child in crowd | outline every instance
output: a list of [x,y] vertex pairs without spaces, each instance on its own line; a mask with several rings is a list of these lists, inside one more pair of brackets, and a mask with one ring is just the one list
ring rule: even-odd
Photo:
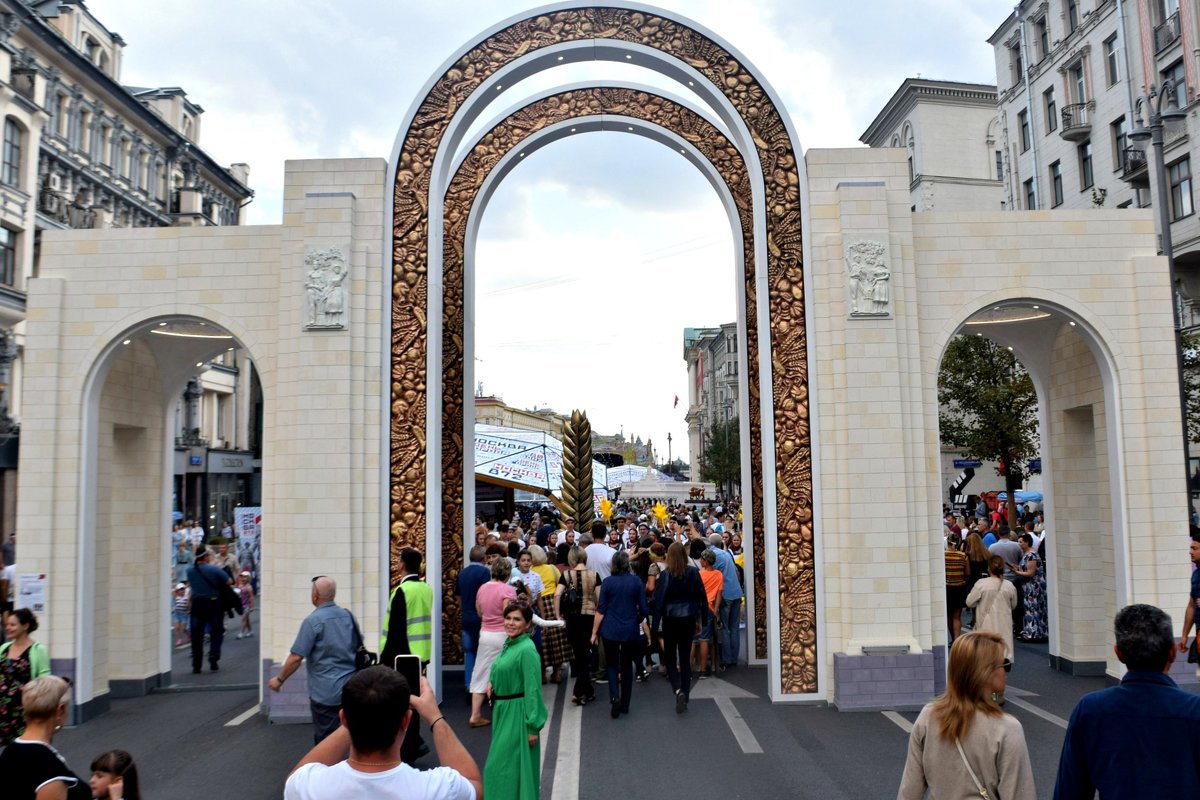
[[92,800],[141,800],[137,769],[132,757],[128,752],[121,750],[112,750],[99,755],[92,761],[91,768],[90,788]]
[[173,607],[172,612],[175,635],[175,646],[178,647],[190,642],[189,625],[190,601],[188,596],[186,583],[176,583],[173,592]]
[[241,629],[236,636],[237,639],[249,638],[254,635],[251,626],[250,613],[253,608],[255,596],[251,584],[251,574],[247,571],[242,571],[239,576],[238,591],[244,612],[241,616]]

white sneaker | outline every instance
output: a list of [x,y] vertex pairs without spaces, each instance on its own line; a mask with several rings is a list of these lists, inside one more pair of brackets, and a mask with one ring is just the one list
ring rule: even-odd
[[239,640],[243,638],[243,634],[239,632],[240,633],[237,633],[235,638]]

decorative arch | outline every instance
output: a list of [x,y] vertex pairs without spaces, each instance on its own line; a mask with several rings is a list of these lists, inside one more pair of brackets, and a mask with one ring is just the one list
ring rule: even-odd
[[[671,131],[688,144],[718,172],[737,212],[732,222],[740,234],[746,347],[748,359],[747,395],[753,401],[759,397],[757,360],[758,349],[752,200],[747,169],[737,149],[716,127],[692,110],[668,98],[633,87],[603,86],[556,92],[520,108],[479,136],[457,169],[447,194],[447,207],[455,209],[444,218],[443,264],[446,277],[443,293],[443,412],[447,419],[442,435],[443,465],[465,464],[464,443],[471,424],[450,428],[449,418],[463,419],[464,371],[458,367],[467,363],[464,344],[468,336],[464,323],[466,269],[468,264],[469,243],[484,207],[479,194],[487,190],[495,171],[503,166],[504,155],[525,150],[526,144],[554,126],[593,117],[603,117],[614,130],[635,130],[619,120],[644,121]],[[463,562],[462,528],[465,469],[444,469],[442,488],[442,530],[454,532],[442,537],[443,581],[443,624],[449,633],[460,610],[454,588],[459,564]],[[761,474],[761,421],[757,402],[749,403],[751,474]],[[762,503],[761,483],[756,482],[749,515],[754,553],[763,552]],[[754,652],[766,654],[765,607],[760,601],[756,606]],[[761,555],[754,559],[755,598],[765,594],[765,572]],[[443,654],[449,659],[459,658],[457,637],[451,633],[443,637]]]
[[752,498],[761,496],[763,505],[764,559],[778,565],[767,578],[779,619],[770,646],[783,694],[815,693],[818,689],[818,663],[814,529],[801,193],[803,167],[788,125],[768,84],[731,48],[696,26],[647,7],[580,7],[564,3],[505,24],[461,50],[429,84],[427,94],[418,101],[399,140],[393,166],[390,464],[389,514],[391,581],[397,580],[399,551],[409,545],[425,551],[430,571],[440,571],[443,514],[428,504],[446,504],[441,482],[462,483],[463,462],[443,464],[444,474],[430,473],[427,447],[464,429],[459,395],[442,383],[444,368],[460,386],[463,368],[440,351],[457,322],[440,314],[456,301],[463,274],[442,263],[431,273],[431,264],[442,260],[444,235],[438,220],[457,225],[467,216],[450,195],[438,196],[435,168],[448,169],[449,156],[442,147],[456,147],[455,114],[494,76],[507,69],[520,79],[520,68],[548,49],[574,44],[572,60],[612,58],[614,50],[628,59],[649,49],[677,65],[675,77],[714,94],[736,113],[736,124],[749,133],[749,147],[741,152],[755,196],[752,225],[756,252],[765,255],[766,270],[755,275],[759,306],[767,312],[758,330],[769,330],[770,356],[762,355],[761,396],[749,398],[761,411],[761,472],[751,475]]

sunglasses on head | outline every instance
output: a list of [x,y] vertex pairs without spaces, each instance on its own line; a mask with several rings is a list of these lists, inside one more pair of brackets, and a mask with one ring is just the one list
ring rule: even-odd
[[1008,673],[1012,672],[1013,663],[1010,659],[1006,658],[1003,661],[1002,666],[1005,672]]
[[320,575],[312,577],[311,582],[311,583],[315,584],[315,583],[319,578],[328,577],[323,575]]

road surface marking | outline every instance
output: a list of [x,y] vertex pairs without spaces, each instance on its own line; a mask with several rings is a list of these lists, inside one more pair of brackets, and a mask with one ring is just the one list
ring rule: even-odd
[[891,721],[899,727],[906,733],[911,733],[913,729],[914,725],[897,712],[888,710],[881,712],[883,716]]
[[718,708],[724,717],[740,747],[744,753],[762,753],[763,751],[757,740],[736,708],[731,697],[727,696],[715,696],[714,699]]
[[259,712],[260,708],[260,704],[255,704],[244,712],[240,714],[236,717],[225,723],[225,727],[239,726],[246,721]]
[[556,757],[551,795],[552,800],[578,800],[579,794],[581,751],[581,725],[583,706],[569,706],[567,700],[569,692],[563,691]]
[[1060,717],[1035,706],[1028,702],[1017,697],[1011,696],[1006,694],[1006,698],[1008,702],[1037,716],[1065,730],[1068,726],[1068,722]]

